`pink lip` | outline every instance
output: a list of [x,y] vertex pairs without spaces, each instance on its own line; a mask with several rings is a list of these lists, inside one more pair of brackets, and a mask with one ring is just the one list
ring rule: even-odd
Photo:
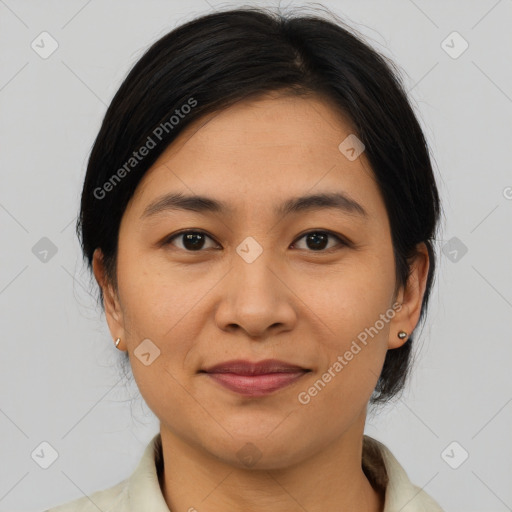
[[221,385],[240,394],[247,396],[263,396],[285,387],[289,385],[298,379],[310,370],[278,360],[273,359],[269,359],[253,363],[249,361],[239,360],[234,360],[219,364],[202,371]]
[[247,396],[263,396],[282,388],[292,383],[307,372],[303,370],[299,372],[275,373],[249,376],[230,373],[208,373],[207,375],[228,389]]

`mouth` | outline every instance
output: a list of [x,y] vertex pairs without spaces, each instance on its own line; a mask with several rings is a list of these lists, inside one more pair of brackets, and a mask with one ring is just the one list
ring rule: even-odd
[[312,370],[274,359],[269,359],[258,362],[253,362],[241,360],[236,360],[228,361],[202,370],[198,373],[203,373],[217,383],[228,389],[244,396],[253,397],[264,396],[286,387],[295,382]]

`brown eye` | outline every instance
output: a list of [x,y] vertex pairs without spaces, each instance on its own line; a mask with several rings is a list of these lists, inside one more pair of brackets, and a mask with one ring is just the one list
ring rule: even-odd
[[[299,237],[299,240],[305,238],[306,244],[306,248],[312,251],[320,252],[325,250],[328,243],[329,238],[335,239],[338,243],[338,245],[346,246],[348,244],[338,236],[330,232],[326,231],[311,231]],[[332,250],[332,246],[327,248]],[[295,242],[294,246],[297,244]]]
[[200,251],[205,248],[205,243],[206,239],[214,240],[205,233],[201,231],[190,231],[184,231],[176,234],[166,240],[164,245],[173,244],[175,239],[181,240],[182,247],[177,247],[189,252]]
[[[203,231],[195,230],[190,230],[177,233],[168,238],[163,245],[174,245],[187,252],[200,252],[204,249],[210,249],[218,247],[212,238]],[[305,249],[314,252],[327,252],[337,246],[347,246],[350,244],[332,232],[316,230],[318,231],[311,231],[302,235],[298,240],[305,239],[306,247],[298,247],[300,249]],[[329,239],[337,241],[337,243],[328,247],[329,243]],[[215,243],[213,246],[208,247],[207,242],[209,240]],[[175,240],[179,240],[181,245],[175,244]],[[297,248],[297,241],[291,247]]]

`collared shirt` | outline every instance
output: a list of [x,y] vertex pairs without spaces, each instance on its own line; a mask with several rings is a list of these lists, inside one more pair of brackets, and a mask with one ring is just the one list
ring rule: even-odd
[[[163,463],[161,437],[159,432],[149,442],[135,471],[127,478],[114,486],[50,509],[45,512],[111,512],[170,512],[162,493],[159,481]],[[364,434],[362,464],[363,470],[374,487],[384,493],[385,499],[384,512],[443,512],[439,505],[421,489],[411,483],[405,471],[385,445]]]

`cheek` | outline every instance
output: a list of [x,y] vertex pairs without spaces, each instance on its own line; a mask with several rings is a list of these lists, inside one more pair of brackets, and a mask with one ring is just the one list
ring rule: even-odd
[[317,407],[337,410],[341,407],[348,413],[355,414],[369,399],[374,389],[383,365],[388,345],[390,322],[394,316],[394,312],[391,308],[394,283],[393,259],[382,257],[368,256],[354,259],[342,269],[338,269],[309,289],[308,300],[312,310],[328,328],[324,330],[324,335],[317,339],[319,353],[323,353],[322,364],[315,381],[310,381],[305,398],[315,402],[312,409],[321,414]]
[[348,260],[347,264],[339,267],[322,276],[315,279],[315,285],[312,287],[309,277],[303,277],[304,287],[302,292],[306,302],[327,327],[331,335],[329,346],[340,349],[348,342],[378,322],[377,326],[385,338],[390,323],[382,324],[379,320],[382,314],[388,313],[391,306],[394,286],[394,271],[392,259],[384,257],[363,256],[359,258],[357,255]]
[[[165,338],[166,333],[170,333],[179,320],[193,310],[194,306],[206,292],[209,280],[203,281],[187,279],[188,274],[175,266],[165,262],[162,256],[152,255],[145,251],[120,252],[118,263],[119,286],[123,304],[123,309],[132,326],[139,331],[143,330],[149,332],[158,339]],[[134,242],[133,247],[137,247]],[[129,240],[126,245],[130,244]]]
[[[191,370],[195,370],[194,354],[197,350],[197,340],[204,338],[204,330],[209,312],[205,310],[208,295],[219,281],[219,276],[212,272],[208,272],[206,267],[200,272],[191,273],[166,262],[162,265],[162,258],[152,258],[147,255],[134,258],[123,258],[119,264],[119,284],[123,305],[123,313],[127,335],[126,341],[132,362],[133,374],[141,393],[153,411],[160,406],[159,401],[161,396],[172,396],[177,399],[167,406],[178,412],[181,395],[186,404],[187,395],[180,384],[185,384]],[[136,357],[140,352],[141,340],[150,339],[159,349],[158,357],[149,367],[145,367]]]
[[[144,264],[144,259],[125,261],[119,266],[120,285],[128,348],[133,375],[142,396],[149,407],[159,418],[170,417],[181,418],[184,408],[190,407],[190,396],[185,390],[187,377],[183,372],[187,356],[193,348],[194,340],[198,339],[202,323],[198,304],[205,293],[203,287],[187,285],[184,279],[178,279],[179,273],[167,274],[160,269]],[[142,356],[146,352],[150,353],[150,364],[146,365]],[[174,420],[174,426],[181,425],[182,420]]]

